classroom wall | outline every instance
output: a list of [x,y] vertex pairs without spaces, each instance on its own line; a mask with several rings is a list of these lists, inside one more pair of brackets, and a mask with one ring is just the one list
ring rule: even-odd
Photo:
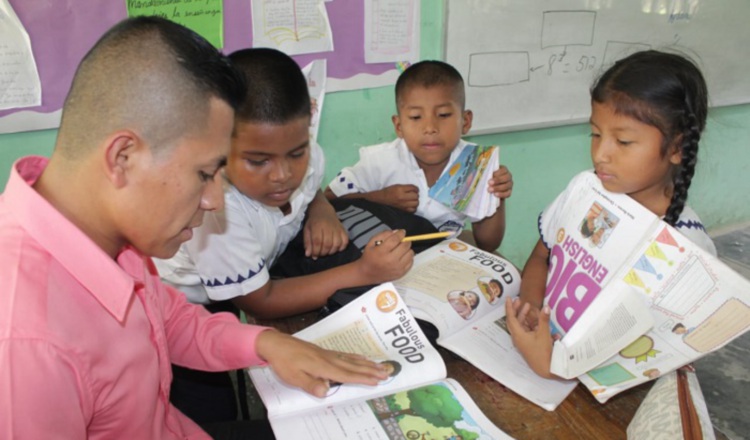
[[[538,214],[565,186],[569,179],[579,171],[590,168],[588,126],[579,124],[552,128],[467,137],[470,142],[501,145],[501,161],[509,167],[514,177],[514,193],[508,201],[507,233],[499,252],[521,267],[538,238],[536,223]],[[695,179],[690,191],[689,202],[701,216],[710,231],[732,224],[750,222],[750,206],[747,195],[747,177],[750,171],[750,104],[711,109],[707,128],[703,137]],[[325,150],[327,159],[326,183],[344,166],[354,163],[358,157],[358,147],[393,140],[394,134],[390,116],[396,111],[392,87],[380,88],[330,94],[326,97],[318,140]],[[50,155],[54,144],[57,130],[38,131],[0,135],[0,188],[4,188],[9,169],[16,158],[29,154]],[[423,0],[422,20],[422,59],[442,59],[442,34],[443,10],[434,3]]]

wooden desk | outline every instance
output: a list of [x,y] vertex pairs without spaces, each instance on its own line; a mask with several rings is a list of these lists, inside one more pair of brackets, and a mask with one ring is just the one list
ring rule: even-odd
[[[465,388],[487,417],[501,429],[511,436],[518,439],[625,439],[627,426],[653,383],[649,382],[615,396],[605,404],[598,403],[586,388],[580,384],[554,412],[546,411],[514,393],[450,351],[439,348],[440,353],[446,364],[448,376],[458,381]],[[315,312],[285,319],[257,322],[261,324],[274,327],[286,333],[294,333],[316,322],[317,317]]]

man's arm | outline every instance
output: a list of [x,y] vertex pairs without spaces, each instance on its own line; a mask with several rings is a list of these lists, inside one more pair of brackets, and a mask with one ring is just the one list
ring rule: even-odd
[[44,341],[30,339],[21,341],[5,340],[0,342],[0,405],[0,438],[9,439],[14,438],[45,439],[50,438],[83,439],[87,437],[86,425],[93,415],[93,397],[87,394],[86,380],[78,371],[71,358],[52,344]]
[[[323,306],[327,300],[335,291],[343,288],[381,283],[399,278],[411,268],[414,254],[409,243],[400,242],[404,236],[404,231],[385,231],[374,236],[365,248],[361,258],[350,263],[321,272],[309,275],[275,280],[271,280],[259,289],[233,299],[233,303],[247,313],[256,318],[267,319],[289,316],[313,310]],[[378,246],[375,242],[382,242]]]

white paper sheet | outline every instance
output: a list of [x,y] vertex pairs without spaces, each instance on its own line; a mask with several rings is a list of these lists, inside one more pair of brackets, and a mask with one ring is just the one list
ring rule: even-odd
[[329,18],[323,0],[253,0],[252,9],[253,46],[275,48],[292,55],[330,51],[334,50],[332,33]]
[[327,72],[327,60],[323,59],[319,59],[312,62],[303,68],[302,71],[306,79],[311,100],[311,110],[312,112],[310,126],[310,133],[313,140],[317,139],[326,90]]
[[0,0],[0,109],[20,108],[41,105],[41,85],[28,34],[7,0]]
[[420,15],[419,2],[408,0],[365,0],[365,45],[364,50],[366,63],[376,63],[405,61],[414,62],[419,59],[419,49]]

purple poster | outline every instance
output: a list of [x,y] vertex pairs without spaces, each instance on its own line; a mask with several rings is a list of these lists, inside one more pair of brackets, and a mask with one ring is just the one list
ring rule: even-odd
[[[19,111],[31,111],[44,114],[60,110],[69,87],[76,67],[87,51],[108,28],[127,16],[125,0],[8,0],[29,34],[42,85],[42,106],[0,111],[0,118]],[[376,75],[395,70],[394,63],[364,64],[364,0],[335,0],[325,3],[328,12],[334,39],[335,51],[294,56],[301,67],[316,59],[327,58],[327,73],[329,78],[346,79],[361,73]],[[224,0],[225,54],[252,45],[251,10],[250,0]],[[34,128],[51,128],[58,124],[43,123]]]

